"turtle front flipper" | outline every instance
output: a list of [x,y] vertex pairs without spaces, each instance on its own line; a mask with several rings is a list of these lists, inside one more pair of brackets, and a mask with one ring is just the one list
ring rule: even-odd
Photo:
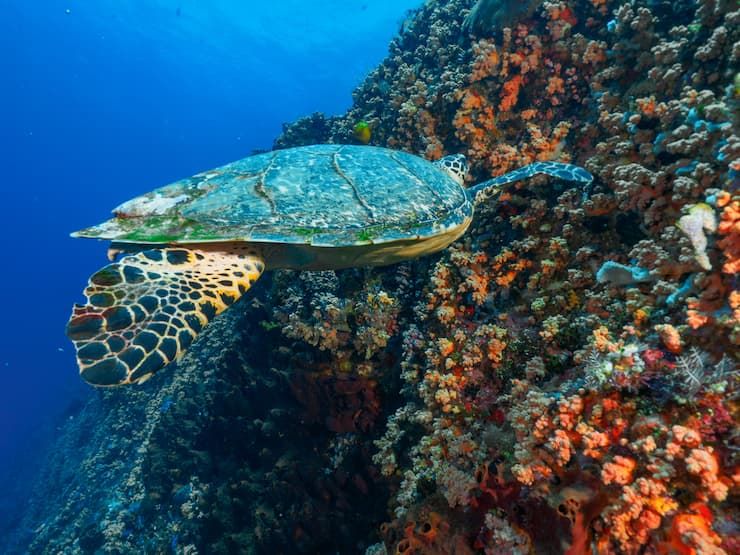
[[184,353],[199,332],[217,315],[241,297],[264,270],[264,262],[259,253],[244,244],[225,251],[172,248],[152,249],[125,256],[118,262],[108,265],[92,275],[84,292],[88,302],[83,305],[75,305],[65,333],[75,344],[81,377],[91,385],[108,386],[142,382]]
[[543,174],[569,181],[581,183],[587,185],[591,183],[593,179],[592,175],[580,166],[558,162],[536,162],[479,184],[469,189],[468,193],[476,205],[498,194],[503,186],[511,183],[529,178],[539,174]]

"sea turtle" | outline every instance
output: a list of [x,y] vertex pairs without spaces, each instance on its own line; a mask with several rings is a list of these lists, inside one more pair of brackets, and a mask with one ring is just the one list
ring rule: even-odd
[[93,274],[85,291],[86,304],[75,306],[65,332],[75,345],[80,372],[85,381],[101,387],[146,381],[156,371],[178,358],[212,319],[241,297],[266,269],[320,270],[391,264],[439,251],[464,234],[471,222],[475,205],[495,195],[501,186],[539,173],[586,184],[593,179],[582,167],[557,162],[538,162],[467,189],[462,185],[468,168],[464,155],[447,156],[434,163],[400,151],[360,145],[313,145],[257,154],[155,190],[116,207],[112,220],[75,232],[71,236],[112,240],[108,258],[123,257]]

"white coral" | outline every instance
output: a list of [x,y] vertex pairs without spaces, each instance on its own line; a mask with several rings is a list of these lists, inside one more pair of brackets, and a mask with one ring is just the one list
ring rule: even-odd
[[704,203],[700,203],[691,206],[686,214],[681,217],[676,226],[687,235],[691,242],[695,252],[695,257],[698,264],[705,270],[711,270],[711,263],[706,253],[707,239],[705,232],[714,233],[717,228],[717,221],[715,213],[711,206]]

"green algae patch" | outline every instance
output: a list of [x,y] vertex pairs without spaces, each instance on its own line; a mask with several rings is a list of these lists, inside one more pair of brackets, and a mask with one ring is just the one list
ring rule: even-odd
[[364,242],[371,242],[385,235],[390,231],[395,231],[410,235],[409,239],[413,238],[414,233],[419,229],[423,227],[426,223],[418,220],[411,220],[398,224],[381,224],[373,226],[369,226],[362,229],[357,232],[356,237],[357,241]]
[[326,229],[299,227],[292,230],[296,235],[309,238],[325,232],[326,232]]
[[357,233],[357,240],[363,242],[370,242],[377,237],[377,233],[375,233],[370,229],[364,229]]
[[[220,239],[221,235],[216,235],[208,228],[197,222],[177,216],[155,216],[144,219],[119,219],[119,224],[125,231],[126,227],[130,227],[131,231],[122,236],[120,240],[135,242],[166,243],[188,240],[198,240],[203,241]],[[127,226],[126,222],[130,222]]]
[[183,229],[182,239],[197,241],[213,241],[225,239],[224,233],[216,231],[211,227],[198,223],[194,222]]

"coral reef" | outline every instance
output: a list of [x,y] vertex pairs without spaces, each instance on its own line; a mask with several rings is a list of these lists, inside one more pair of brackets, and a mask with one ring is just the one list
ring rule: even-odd
[[[254,552],[481,553],[716,554],[740,552],[738,522],[738,348],[740,344],[740,198],[737,191],[740,11],[732,1],[571,0],[515,3],[465,0],[434,0],[420,9],[391,44],[388,58],[355,90],[353,107],[343,116],[312,115],[286,126],[275,148],[318,142],[365,142],[408,151],[433,159],[460,151],[469,158],[472,183],[536,160],[573,160],[597,177],[588,191],[541,177],[506,190],[477,213],[469,233],[443,253],[395,267],[309,274],[277,273],[270,286],[252,297],[222,318],[171,375],[130,393],[105,393],[82,412],[60,440],[66,451],[82,448],[80,469],[63,463],[50,465],[45,483],[70,483],[69,490],[46,508],[42,486],[27,519],[34,552]],[[355,136],[358,121],[373,132]]]
[[[475,182],[535,160],[575,160],[598,176],[591,191],[566,189],[540,180],[502,193],[496,206],[482,208],[469,234],[430,264],[416,264],[420,299],[397,298],[412,311],[401,327],[402,402],[389,419],[373,460],[397,488],[383,535],[387,550],[406,553],[449,552],[451,538],[474,551],[496,553],[734,553],[739,547],[732,496],[737,494],[737,445],[738,325],[737,66],[740,12],[729,2],[570,1],[519,3],[516,10],[505,10],[507,2],[430,2],[419,13],[409,31],[392,43],[390,56],[355,93],[355,104],[346,116],[331,119],[325,140],[346,142],[352,120],[373,120],[373,142],[435,158],[458,151],[467,154]],[[433,513],[445,523],[443,540],[424,543],[418,535],[420,516]]]
[[[337,378],[326,372],[308,371],[315,363],[291,357],[287,346],[266,351],[262,342],[278,331],[269,328],[269,312],[252,305],[248,310],[231,310],[206,331],[196,347],[177,364],[167,380],[138,387],[103,391],[69,422],[55,445],[17,537],[2,552],[61,553],[307,553],[349,551],[372,544],[373,532],[381,523],[387,495],[378,471],[369,464],[371,454],[369,434],[381,412],[372,381],[345,372]],[[268,293],[259,287],[248,303],[265,302]],[[356,496],[367,497],[361,506],[355,502]]]

